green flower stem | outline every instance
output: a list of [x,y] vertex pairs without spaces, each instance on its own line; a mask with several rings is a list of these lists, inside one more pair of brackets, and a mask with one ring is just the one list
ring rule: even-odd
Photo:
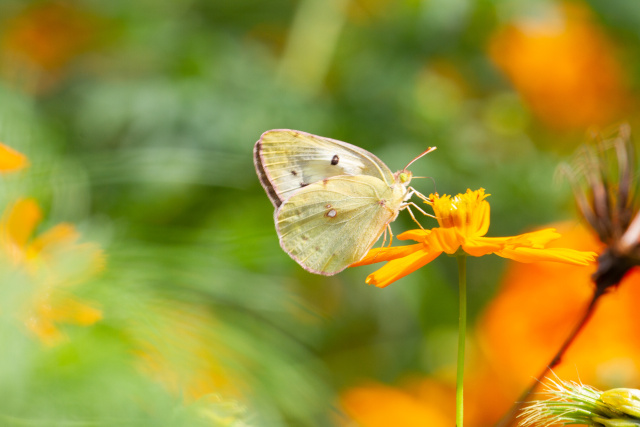
[[467,309],[466,286],[466,254],[460,254],[456,257],[458,262],[459,282],[459,320],[458,343],[457,371],[456,390],[456,423],[457,427],[463,427],[463,396],[464,374],[465,347],[466,331],[466,315]]

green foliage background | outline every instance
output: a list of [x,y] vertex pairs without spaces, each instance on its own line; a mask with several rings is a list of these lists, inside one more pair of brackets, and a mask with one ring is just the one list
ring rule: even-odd
[[[554,181],[555,167],[583,140],[586,129],[558,133],[539,122],[487,56],[487,41],[500,23],[530,7],[527,1],[414,0],[410,1],[216,0],[75,1],[65,3],[92,15],[95,36],[90,46],[67,63],[48,90],[33,91],[28,74],[17,80],[8,72],[0,83],[0,140],[29,156],[29,171],[4,179],[1,197],[5,207],[18,196],[36,196],[47,216],[39,231],[65,220],[78,226],[84,240],[98,243],[107,253],[107,268],[97,278],[74,289],[75,294],[99,303],[105,318],[92,327],[65,326],[69,341],[49,349],[24,333],[9,315],[2,317],[0,371],[0,422],[4,425],[264,425],[331,425],[342,416],[336,406],[338,391],[366,379],[392,382],[410,373],[429,373],[454,364],[457,313],[455,263],[446,256],[384,290],[368,287],[363,281],[372,268],[354,268],[330,278],[307,274],[280,249],[272,220],[273,210],[256,177],[252,161],[253,144],[266,129],[293,128],[353,143],[372,152],[396,171],[430,145],[439,149],[411,166],[414,174],[434,177],[414,182],[421,192],[457,193],[482,187],[492,194],[491,236],[511,235],[575,215],[569,188]],[[241,393],[229,396],[224,388],[215,394],[220,403],[189,403],[135,367],[137,342],[153,342],[188,367],[196,355],[181,351],[180,334],[168,343],[165,332],[181,314],[165,314],[175,308],[207,314],[183,320],[181,326],[212,344],[220,366]],[[638,80],[637,61],[640,15],[623,0],[589,2],[626,60],[632,88]],[[470,260],[470,311],[473,320],[496,291],[506,261],[492,257]],[[18,15],[43,5],[41,1],[4,0],[0,5],[0,32],[9,32]],[[7,301],[26,280],[5,268],[0,298]],[[434,70],[442,63],[450,64],[464,84],[458,85]],[[414,226],[404,213],[393,226],[395,235]],[[11,70],[12,60],[5,56],[3,68]]]

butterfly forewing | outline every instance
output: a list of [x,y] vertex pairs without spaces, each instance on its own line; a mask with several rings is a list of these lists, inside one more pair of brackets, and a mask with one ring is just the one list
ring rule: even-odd
[[342,175],[366,175],[375,177],[391,186],[394,181],[393,174],[385,164],[372,154],[360,148],[347,143],[294,130],[272,130],[264,133],[256,144],[254,151],[254,163],[261,182],[273,204],[277,207],[293,194],[306,186],[331,177]]
[[362,259],[380,236],[389,222],[395,219],[402,200],[402,192],[394,192],[384,181],[371,176],[362,175],[353,177],[347,176],[333,177],[304,187],[287,199],[276,211],[275,216],[277,229],[281,245],[286,252],[308,271],[319,274],[332,275],[341,271],[353,263]]

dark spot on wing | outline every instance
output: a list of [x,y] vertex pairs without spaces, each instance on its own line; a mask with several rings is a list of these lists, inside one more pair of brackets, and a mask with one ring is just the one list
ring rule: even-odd
[[316,246],[313,248],[317,251],[320,251],[320,248],[317,246]]
[[325,208],[329,209],[333,206],[331,204],[327,204],[326,206],[325,204]]
[[331,165],[337,165],[339,162],[339,157],[338,155],[334,155],[331,161]]
[[302,237],[302,241],[303,240],[305,241],[309,239],[310,238],[306,235],[302,235],[301,239]]
[[326,186],[328,182],[328,179],[323,179],[323,181],[322,181],[324,186]]
[[300,182],[300,186],[301,188],[306,186],[309,185],[308,183]]
[[297,172],[294,170],[292,170],[291,173],[293,176],[297,176]]
[[331,218],[335,218],[337,215],[337,211],[334,209],[330,209],[325,215],[326,217]]

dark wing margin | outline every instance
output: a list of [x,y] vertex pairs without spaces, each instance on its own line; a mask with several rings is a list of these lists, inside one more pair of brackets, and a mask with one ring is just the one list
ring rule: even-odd
[[290,129],[275,129],[264,132],[256,144],[254,151],[254,161],[258,175],[273,204],[277,207],[299,190],[308,185],[331,177],[345,175],[367,175],[376,177],[391,185],[394,181],[394,176],[385,164],[372,154],[358,147],[344,142]]
[[260,154],[262,144],[261,139],[255,143],[253,154],[253,159],[255,168],[261,184],[275,208],[277,208],[281,205],[283,201],[278,195],[275,189],[269,180],[263,165]]

